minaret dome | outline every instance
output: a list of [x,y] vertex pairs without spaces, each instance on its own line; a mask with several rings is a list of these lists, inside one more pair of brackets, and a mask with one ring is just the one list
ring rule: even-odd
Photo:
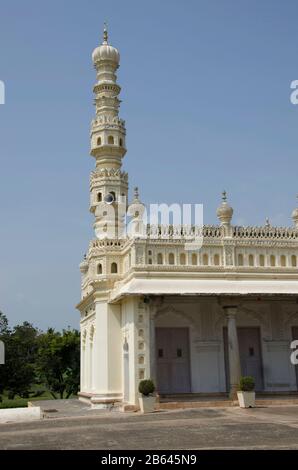
[[103,36],[103,41],[101,45],[95,48],[92,54],[92,59],[95,66],[99,65],[100,62],[104,61],[108,61],[114,63],[116,67],[118,67],[120,60],[120,55],[117,49],[110,45],[109,46],[108,39],[108,33],[106,25],[105,24]]

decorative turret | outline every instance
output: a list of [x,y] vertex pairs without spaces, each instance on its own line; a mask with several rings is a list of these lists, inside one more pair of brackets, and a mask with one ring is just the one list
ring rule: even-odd
[[145,235],[145,226],[143,221],[143,217],[145,210],[145,205],[141,201],[139,197],[139,192],[138,187],[134,187],[134,197],[131,203],[128,208],[128,216],[131,217],[129,235],[133,237],[141,237]]
[[[292,213],[292,218],[295,226],[298,230],[298,208],[296,208]],[[298,194],[297,197],[298,199]]]
[[88,263],[86,258],[86,254],[85,253],[83,261],[80,263],[79,268],[80,266],[80,270],[83,276],[84,275],[87,273],[88,269]]
[[226,191],[222,191],[222,202],[220,206],[218,207],[217,212],[217,216],[220,221],[220,225],[230,225],[231,220],[233,215],[233,208],[228,205],[227,200],[227,195]]

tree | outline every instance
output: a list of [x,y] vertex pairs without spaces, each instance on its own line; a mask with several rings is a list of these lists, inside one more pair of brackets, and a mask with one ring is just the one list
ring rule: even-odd
[[5,314],[1,311],[0,312],[0,337],[6,333],[7,333],[9,329],[8,324],[8,320]]
[[38,361],[37,361],[40,378],[45,381],[53,397],[57,399],[57,393],[60,398],[68,398],[73,394],[77,394],[79,387],[80,353],[80,333],[76,330],[63,330],[62,334],[50,328],[47,332],[41,335],[39,340]]
[[[9,334],[8,320],[5,314],[1,311],[0,312],[0,340],[3,341],[3,342],[5,346],[7,342],[7,338]],[[0,401],[2,401],[1,394],[3,394],[4,389],[6,385],[7,377],[6,371],[4,365],[0,365]]]
[[2,393],[5,388],[8,392],[9,398],[13,399],[16,394],[22,397],[28,397],[31,387],[36,380],[35,364],[37,356],[39,331],[28,322],[24,322],[22,325],[18,325],[11,331],[7,329],[2,336],[5,344],[5,364],[3,368]]

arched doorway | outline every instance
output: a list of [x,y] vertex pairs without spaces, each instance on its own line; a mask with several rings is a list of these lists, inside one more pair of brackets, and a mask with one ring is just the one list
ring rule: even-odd
[[191,393],[190,351],[190,333],[191,323],[185,314],[177,310],[174,307],[170,306],[157,313],[155,321],[155,341],[156,349],[155,353],[156,361],[156,373],[157,389],[160,394]]

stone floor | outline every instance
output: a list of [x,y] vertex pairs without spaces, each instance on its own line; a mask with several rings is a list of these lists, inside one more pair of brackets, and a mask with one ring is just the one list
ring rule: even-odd
[[201,408],[182,410],[165,410],[146,415],[99,410],[91,410],[88,406],[75,401],[52,401],[42,404],[48,418],[37,422],[0,425],[0,449],[106,449],[110,450],[123,449],[281,449],[298,449],[298,405],[288,405],[265,407],[244,410],[237,407],[221,408]]

